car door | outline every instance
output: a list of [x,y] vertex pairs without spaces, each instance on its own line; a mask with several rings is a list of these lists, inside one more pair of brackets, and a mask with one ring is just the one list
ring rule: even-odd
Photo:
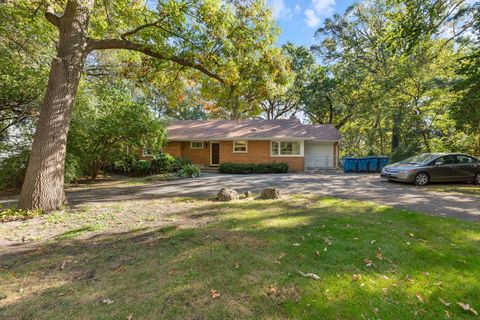
[[474,179],[475,175],[478,170],[478,165],[475,158],[470,157],[465,155],[458,155],[456,156],[457,160],[456,167],[460,177],[462,181],[471,181]]
[[454,166],[456,163],[456,157],[453,155],[447,155],[438,158],[434,161],[432,167],[428,171],[430,175],[431,181],[454,181],[459,179],[459,174]]

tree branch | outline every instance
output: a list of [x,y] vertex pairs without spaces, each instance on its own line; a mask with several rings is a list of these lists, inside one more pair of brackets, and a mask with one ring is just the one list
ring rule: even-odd
[[53,9],[49,6],[50,7],[47,7],[45,14],[45,18],[52,24],[56,26],[58,28],[60,25],[60,21],[61,17],[60,17],[54,13]]
[[206,67],[198,63],[194,62],[188,61],[180,57],[166,55],[153,50],[144,45],[131,42],[125,39],[105,39],[99,40],[88,38],[88,51],[99,50],[118,49],[122,49],[134,51],[139,52],[151,57],[159,59],[164,60],[170,61],[185,67],[189,67],[197,70],[208,76],[217,80],[222,83],[225,82],[223,78],[213,72],[209,71]]

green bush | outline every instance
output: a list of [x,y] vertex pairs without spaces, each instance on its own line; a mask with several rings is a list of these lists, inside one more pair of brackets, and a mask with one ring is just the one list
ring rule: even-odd
[[176,161],[174,157],[167,153],[162,153],[154,158],[151,162],[151,168],[152,172],[157,173],[165,173],[172,172],[172,168]]
[[188,164],[184,164],[177,172],[177,175],[181,177],[190,177],[192,178],[199,177],[201,173],[199,167],[195,165],[186,163]]
[[0,187],[17,188],[21,187],[26,173],[26,169],[28,164],[29,153],[29,149],[24,149],[19,152],[1,160],[0,165]]
[[287,163],[270,163],[250,164],[228,163],[222,163],[219,168],[220,173],[241,174],[250,174],[273,173],[284,173],[288,172],[288,168],[289,168]]
[[71,183],[76,182],[79,178],[83,176],[85,172],[81,159],[73,155],[67,153],[65,161],[65,168],[64,179],[65,183]]
[[145,160],[140,160],[136,162],[134,167],[133,168],[133,173],[136,175],[145,175],[150,173],[151,171],[151,165],[149,161]]
[[184,167],[188,165],[192,165],[192,163],[190,159],[186,158],[175,158],[174,162],[172,164],[171,168],[171,172],[177,172],[181,170]]
[[135,156],[131,155],[127,155],[118,160],[116,160],[106,166],[106,171],[110,173],[125,174],[129,174],[133,173],[133,170],[136,165],[137,161]]

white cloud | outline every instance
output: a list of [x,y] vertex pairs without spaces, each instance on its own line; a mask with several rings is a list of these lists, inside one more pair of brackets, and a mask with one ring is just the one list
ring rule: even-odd
[[288,19],[292,17],[293,13],[292,9],[291,9],[285,4],[284,0],[269,0],[269,3],[273,13],[274,18],[277,19]]
[[330,15],[333,13],[335,4],[335,0],[312,0],[312,6],[317,14],[318,15],[325,17]]
[[309,9],[305,10],[305,21],[308,26],[314,28],[319,26],[321,22],[321,18],[326,18],[334,13],[335,0],[311,0],[311,5]]
[[306,9],[304,13],[305,13],[305,21],[308,26],[312,28],[318,27],[320,23],[320,17],[317,16],[314,10],[310,9]]

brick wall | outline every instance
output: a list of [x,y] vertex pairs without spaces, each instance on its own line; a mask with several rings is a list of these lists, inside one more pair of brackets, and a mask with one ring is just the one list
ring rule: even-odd
[[248,153],[233,153],[233,141],[220,141],[220,162],[245,163],[260,163],[283,162],[289,164],[289,171],[304,171],[304,157],[270,157],[270,141],[248,141]]
[[[289,171],[295,172],[304,171],[304,156],[294,157],[270,157],[270,141],[248,141],[248,153],[233,153],[233,141],[220,141],[220,163],[228,162],[237,163],[260,163],[283,162],[289,164]],[[180,142],[174,141],[168,143],[165,149],[165,151],[176,157],[185,157],[190,159],[195,164],[200,164],[206,166],[210,166],[210,142],[206,142],[203,149],[190,149],[190,142]]]

